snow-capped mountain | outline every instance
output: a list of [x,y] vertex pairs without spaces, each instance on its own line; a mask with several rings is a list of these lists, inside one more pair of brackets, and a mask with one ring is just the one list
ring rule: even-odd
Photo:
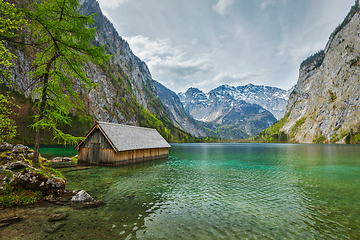
[[[240,139],[255,136],[264,129],[276,122],[276,118],[268,111],[259,105],[246,102],[240,99],[235,100],[229,96],[219,96],[214,90],[208,95],[195,88],[191,88],[184,94],[180,94],[184,100],[185,97],[187,102],[189,102],[190,111],[184,110],[183,105],[180,101],[179,97],[169,89],[158,83],[156,86],[158,91],[160,99],[171,114],[171,120],[180,128],[193,134],[201,136],[207,136],[218,137],[226,139]],[[191,118],[196,118],[202,121],[196,121]],[[191,112],[195,115],[188,114]]]
[[292,90],[284,90],[279,88],[259,85],[247,84],[248,85],[233,87],[235,86],[222,85],[206,93],[205,93],[198,89],[194,88],[190,88],[184,93],[179,93],[178,95],[186,110],[191,116],[197,120],[206,122],[213,121],[221,115],[224,109],[230,106],[235,106],[242,103],[244,101],[251,104],[255,104],[259,105],[273,114],[277,120],[281,119],[284,115],[289,96]]

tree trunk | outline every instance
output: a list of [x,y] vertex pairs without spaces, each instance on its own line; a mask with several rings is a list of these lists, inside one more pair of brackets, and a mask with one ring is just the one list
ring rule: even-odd
[[[47,96],[47,88],[50,75],[49,74],[50,69],[52,64],[59,56],[60,55],[56,54],[50,59],[51,60],[47,63],[46,72],[43,76],[43,86],[44,86],[41,97],[41,101],[39,109],[39,117],[37,120],[39,123],[44,117],[44,111],[46,106]],[[41,139],[41,130],[38,125],[36,129],[35,141],[33,163],[38,164],[39,162],[40,141]]]
[[[39,164],[39,153],[40,149],[41,133],[41,127],[40,129],[39,126],[36,129],[35,142],[33,159],[33,163],[37,164],[38,162]],[[44,87],[42,95],[42,99],[40,105],[39,112],[39,119],[36,120],[39,121],[40,121],[44,118],[43,113],[45,109],[47,97],[46,95],[48,79],[48,75],[44,80]]]
[[33,163],[37,163],[39,162],[39,158],[40,142],[41,139],[40,132],[41,131],[38,127],[36,130],[35,141],[34,152],[33,159]]

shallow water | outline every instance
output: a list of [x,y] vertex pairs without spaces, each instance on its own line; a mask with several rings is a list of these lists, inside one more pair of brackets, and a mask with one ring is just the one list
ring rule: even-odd
[[[25,216],[23,221],[1,229],[1,239],[190,239],[360,239],[360,147],[345,145],[302,145],[280,144],[172,144],[169,158],[135,165],[118,167],[93,167],[89,169],[74,171],[74,168],[61,169],[68,180],[67,189],[84,189],[97,199],[103,200],[106,204],[96,209],[76,210],[68,206],[44,204],[1,210],[0,218],[16,214]],[[66,212],[70,215],[67,220],[62,221],[65,225],[54,233],[43,232],[50,225],[46,220],[50,214],[56,212]]]
[[[47,158],[47,159],[51,159],[55,157],[72,157],[76,155],[77,155],[78,151],[69,146],[67,147],[62,146],[64,145],[41,145],[40,148],[40,152],[41,156]],[[34,149],[34,146],[30,146],[31,149]]]

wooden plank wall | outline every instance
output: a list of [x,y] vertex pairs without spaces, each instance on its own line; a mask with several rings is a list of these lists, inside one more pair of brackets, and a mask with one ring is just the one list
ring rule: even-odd
[[84,163],[89,164],[94,162],[91,158],[91,143],[100,143],[100,152],[99,157],[98,164],[103,165],[120,165],[124,164],[140,162],[150,160],[161,158],[168,157],[168,148],[141,149],[125,151],[120,152],[116,153],[112,148],[100,131],[96,130],[88,138],[84,144],[79,147],[78,155],[78,159],[79,163]]
[[100,143],[100,149],[112,149],[111,145],[109,143],[100,131],[101,130],[95,129],[88,138],[85,142],[84,146],[79,146],[81,147],[90,148],[92,143]]

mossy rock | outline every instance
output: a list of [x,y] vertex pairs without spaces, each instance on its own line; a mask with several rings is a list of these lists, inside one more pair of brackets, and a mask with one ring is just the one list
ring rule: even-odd
[[41,191],[44,196],[52,194],[53,195],[58,195],[62,193],[65,189],[65,185],[66,181],[63,179],[54,176],[50,176],[38,170],[27,168],[20,172],[15,174],[15,176],[9,184],[9,188],[13,191],[24,189],[34,191]]

